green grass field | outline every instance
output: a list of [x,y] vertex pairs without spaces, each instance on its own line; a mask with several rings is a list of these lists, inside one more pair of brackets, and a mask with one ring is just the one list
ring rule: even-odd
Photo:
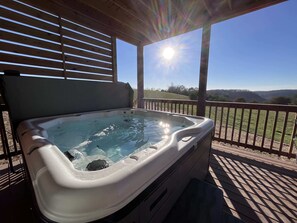
[[[189,98],[188,96],[177,94],[167,92],[163,92],[154,90],[144,90],[144,98],[148,98],[163,99],[181,99],[188,100]],[[134,90],[134,98],[133,96],[134,105],[136,105],[137,97],[137,91],[136,89],[132,89]]]
[[[166,92],[159,91],[153,90],[144,90],[144,98],[155,98],[162,99],[160,98],[169,99],[183,99],[188,100],[189,98],[188,96],[177,94]],[[134,90],[134,100],[138,99],[137,98],[137,91],[136,89],[132,89]]]

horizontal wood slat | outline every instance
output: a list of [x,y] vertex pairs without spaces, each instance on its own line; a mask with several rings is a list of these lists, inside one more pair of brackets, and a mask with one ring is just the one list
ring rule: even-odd
[[17,32],[28,35],[51,41],[59,43],[60,41],[60,37],[49,32],[37,30],[33,28],[28,27],[18,24],[12,22],[4,21],[3,22],[3,23],[1,22],[1,28],[2,28],[16,32]]
[[69,39],[66,37],[64,38],[63,39],[64,44],[65,44],[80,48],[97,53],[99,53],[107,56],[111,56],[111,51],[106,50],[102,48],[94,47],[96,46],[89,45],[85,43],[80,42],[70,39]]
[[[110,35],[106,35],[82,25],[75,24],[80,21],[73,22],[65,19],[54,10],[54,14],[38,9],[33,1],[24,1],[25,3],[6,0],[0,3],[0,28],[2,28],[0,35],[0,45],[2,52],[0,54],[1,70],[8,69],[19,70],[22,74],[54,76],[64,77],[66,73],[66,77],[108,81],[113,81],[113,57],[112,39]],[[54,68],[58,69],[57,71],[49,68]],[[34,65],[40,67],[35,69]]]
[[112,75],[112,70],[108,70],[102,69],[98,67],[99,68],[85,66],[74,64],[70,64],[66,62],[65,65],[66,70],[72,70],[79,71],[90,72],[103,74]]
[[0,39],[3,40],[11,41],[15,42],[32,46],[39,47],[56,51],[60,51],[61,47],[59,45],[52,43],[36,39],[31,38],[16,34],[2,31],[1,33],[0,31]]
[[42,76],[47,76],[62,77],[63,75],[63,71],[61,70],[53,70],[45,68],[28,67],[19,65],[20,64],[9,65],[11,64],[0,64],[0,70],[16,70],[20,71],[21,74],[28,74]]
[[58,53],[54,53],[49,51],[41,50],[33,48],[23,46],[12,44],[1,42],[0,43],[0,49],[6,51],[17,53],[25,54],[29,54],[34,56],[43,57],[51,59],[61,60],[62,56],[62,55]]
[[53,33],[57,33],[59,32],[59,28],[58,27],[41,21],[25,16],[21,14],[16,13],[2,8],[0,8],[0,15],[8,19],[14,20],[19,22],[22,23],[38,28],[53,32]]
[[64,36],[68,36],[75,39],[86,42],[91,44],[98,45],[96,46],[101,47],[111,50],[111,44],[106,43],[89,37],[73,32],[69,31],[70,30],[63,29],[63,34]]
[[71,62],[84,64],[89,65],[100,67],[109,68],[111,69],[112,68],[112,64],[108,63],[101,62],[88,59],[81,58],[73,56],[67,55],[65,56],[65,60]]
[[93,53],[78,49],[73,48],[66,45],[64,45],[64,49],[66,54],[68,53],[81,56],[95,59],[100,60],[107,62],[112,62],[112,58],[110,57],[105,56],[96,54],[93,54]]
[[45,13],[32,7],[25,5],[21,3],[16,2],[11,0],[7,1],[1,1],[1,5],[2,5],[6,7],[11,8],[18,11],[38,18],[53,23],[57,24],[58,22],[58,18]]
[[79,73],[66,71],[66,76],[69,77],[73,78],[88,79],[99,80],[112,81],[112,77],[106,76],[97,75],[84,73]]
[[78,25],[76,25],[64,19],[62,19],[62,26],[64,26],[70,29],[93,37],[109,43],[111,43],[111,37],[109,36],[103,35],[99,33],[83,27]]
[[16,63],[32,65],[49,67],[58,68],[62,68],[62,64],[61,62],[45,60],[44,58],[40,58],[40,59],[30,57],[30,55],[29,54],[26,58],[25,56],[13,55],[5,54],[0,52],[1,61],[5,62],[9,62]]

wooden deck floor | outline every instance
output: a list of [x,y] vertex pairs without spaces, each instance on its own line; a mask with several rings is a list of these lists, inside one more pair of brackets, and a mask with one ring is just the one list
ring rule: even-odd
[[209,174],[206,180],[210,183],[215,185],[223,191],[224,197],[224,210],[245,222],[297,222],[297,165],[285,163],[272,158],[255,157],[255,154],[248,152],[225,147],[219,145],[213,144],[213,151],[211,157],[210,169]]
[[[280,162],[274,159],[259,157],[255,158],[255,154],[239,151],[231,148],[213,144],[209,174],[206,180],[223,190],[224,196],[224,211],[233,215],[245,222],[297,222],[297,165]],[[0,170],[0,222],[35,222],[32,211],[32,204],[30,200],[30,194],[25,182],[21,164],[17,162],[15,165],[17,172],[9,174],[7,165],[1,165]]]

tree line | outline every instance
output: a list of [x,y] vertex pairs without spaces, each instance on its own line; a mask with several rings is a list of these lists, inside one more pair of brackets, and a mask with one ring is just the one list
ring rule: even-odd
[[[188,96],[190,100],[197,100],[198,98],[198,93],[199,89],[197,87],[195,88],[192,87],[188,88],[183,85],[173,85],[169,86],[167,90],[162,90],[162,91],[183,95]],[[283,97],[285,96],[273,97],[273,98],[269,100],[264,102],[265,103],[277,104],[292,105],[297,105],[297,95],[292,96],[294,97]],[[243,102],[247,102],[247,100],[243,97],[239,97],[234,99],[230,99],[227,94],[220,94],[216,93],[214,94],[207,94],[207,98],[206,99],[210,101],[226,101]],[[233,90],[231,91],[242,92],[247,92],[249,91],[243,90]],[[257,101],[250,101],[254,103],[260,103]]]

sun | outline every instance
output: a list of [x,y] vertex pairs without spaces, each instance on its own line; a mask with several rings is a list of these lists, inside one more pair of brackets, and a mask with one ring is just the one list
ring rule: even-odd
[[164,59],[169,60],[170,60],[174,57],[175,53],[174,49],[171,47],[167,47],[163,50],[162,54],[164,58]]

